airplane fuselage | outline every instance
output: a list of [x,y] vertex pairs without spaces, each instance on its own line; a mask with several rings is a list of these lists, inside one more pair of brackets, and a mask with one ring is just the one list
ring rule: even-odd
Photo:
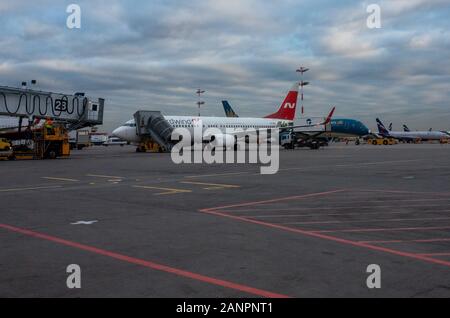
[[362,137],[370,134],[370,130],[361,122],[357,120],[351,119],[332,119],[331,122],[331,131],[323,134],[323,136],[331,138],[357,137]]
[[450,134],[446,132],[436,131],[418,131],[400,132],[390,131],[388,136],[387,134],[386,137],[392,137],[396,139],[403,140],[437,140],[448,139],[450,138]]
[[[249,129],[253,129],[257,130],[262,129],[270,129],[284,127],[292,124],[294,122],[290,120],[273,119],[269,118],[246,118],[240,117],[236,118],[220,117],[206,117],[184,116],[163,116],[173,128],[185,128],[193,135],[195,128],[201,128],[203,132],[211,128],[219,130],[222,134],[226,134],[231,129],[241,129],[245,130]],[[134,143],[138,143],[142,140],[137,134],[135,120],[131,120],[113,131],[113,135],[129,142]]]

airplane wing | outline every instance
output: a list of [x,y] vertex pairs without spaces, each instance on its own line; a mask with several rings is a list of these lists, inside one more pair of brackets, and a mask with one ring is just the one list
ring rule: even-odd
[[[318,123],[307,125],[302,125],[283,127],[279,127],[279,130],[282,131],[287,130],[291,130],[297,128],[307,128],[316,127],[324,125],[326,125],[330,122],[335,110],[334,106],[325,121]],[[244,131],[244,130],[237,129],[236,131],[228,132],[226,133],[227,135],[236,136],[236,138],[243,138],[249,135],[249,131],[248,130]],[[204,136],[206,139],[211,137],[213,137],[206,134]],[[322,131],[319,133],[321,134],[324,132]],[[255,130],[255,134],[256,132],[258,130]],[[312,135],[304,134],[310,136]]]
[[326,125],[330,123],[336,107],[333,107],[326,119],[325,121],[318,123],[311,124],[307,125],[298,125],[283,127],[280,128],[280,130],[291,130],[297,128],[308,128]]

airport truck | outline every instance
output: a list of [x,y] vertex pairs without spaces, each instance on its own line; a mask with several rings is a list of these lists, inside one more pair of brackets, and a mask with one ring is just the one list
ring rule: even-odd
[[0,151],[9,151],[11,149],[11,145],[9,141],[8,140],[4,138],[0,138]]
[[74,131],[70,132],[69,136],[69,140],[70,148],[72,149],[76,149],[81,150],[86,147],[88,147],[91,145],[90,134],[89,130],[76,130],[78,131]]
[[280,146],[284,147],[286,149],[294,149],[297,147],[301,148],[305,147],[309,147],[311,149],[315,150],[320,148],[321,147],[326,146],[329,144],[324,140],[323,140],[315,138],[301,137],[299,138],[295,132],[288,132],[280,134]]
[[372,145],[383,145],[387,146],[388,145],[392,145],[397,144],[397,141],[395,139],[391,138],[374,138],[368,140],[368,143]]
[[42,127],[29,132],[26,137],[18,137],[12,144],[12,152],[8,159],[13,160],[40,159],[54,159],[62,157],[68,157],[70,154],[69,138],[66,130],[63,125],[55,125],[52,127]]
[[2,138],[0,138],[0,160],[5,160],[9,159],[12,153],[12,146],[8,139]]

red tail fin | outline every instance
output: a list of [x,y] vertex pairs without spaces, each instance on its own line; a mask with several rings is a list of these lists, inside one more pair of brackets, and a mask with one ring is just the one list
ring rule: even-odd
[[264,117],[266,118],[278,119],[289,120],[294,120],[296,109],[298,94],[298,90],[299,84],[295,83],[290,90],[287,95],[285,99],[277,112],[267,116]]
[[327,124],[331,122],[333,115],[335,111],[336,107],[333,107],[326,120],[324,123],[325,124]]

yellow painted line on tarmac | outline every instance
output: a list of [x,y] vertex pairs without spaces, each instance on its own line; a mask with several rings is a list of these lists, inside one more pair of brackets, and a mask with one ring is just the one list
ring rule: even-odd
[[62,188],[62,186],[44,186],[40,187],[32,187],[14,188],[0,189],[0,192],[16,192],[21,191],[36,190],[47,189],[51,189]]
[[60,181],[77,182],[81,180],[79,180],[68,178],[52,177],[42,177],[43,179],[59,181]]
[[141,186],[135,185],[132,187],[137,188],[144,189],[161,190],[166,192],[164,192],[156,193],[152,195],[166,195],[182,193],[189,193],[193,191],[191,190],[184,189],[168,188],[161,187],[147,186]]
[[186,184],[199,185],[208,186],[203,189],[210,190],[212,190],[228,188],[240,188],[240,186],[236,185],[225,184],[209,183],[200,182],[186,181],[182,181],[179,183]]
[[251,172],[235,172],[231,173],[227,173],[215,174],[195,175],[189,176],[185,176],[185,178],[197,178],[208,177],[225,176],[240,175],[244,174],[248,174]]

